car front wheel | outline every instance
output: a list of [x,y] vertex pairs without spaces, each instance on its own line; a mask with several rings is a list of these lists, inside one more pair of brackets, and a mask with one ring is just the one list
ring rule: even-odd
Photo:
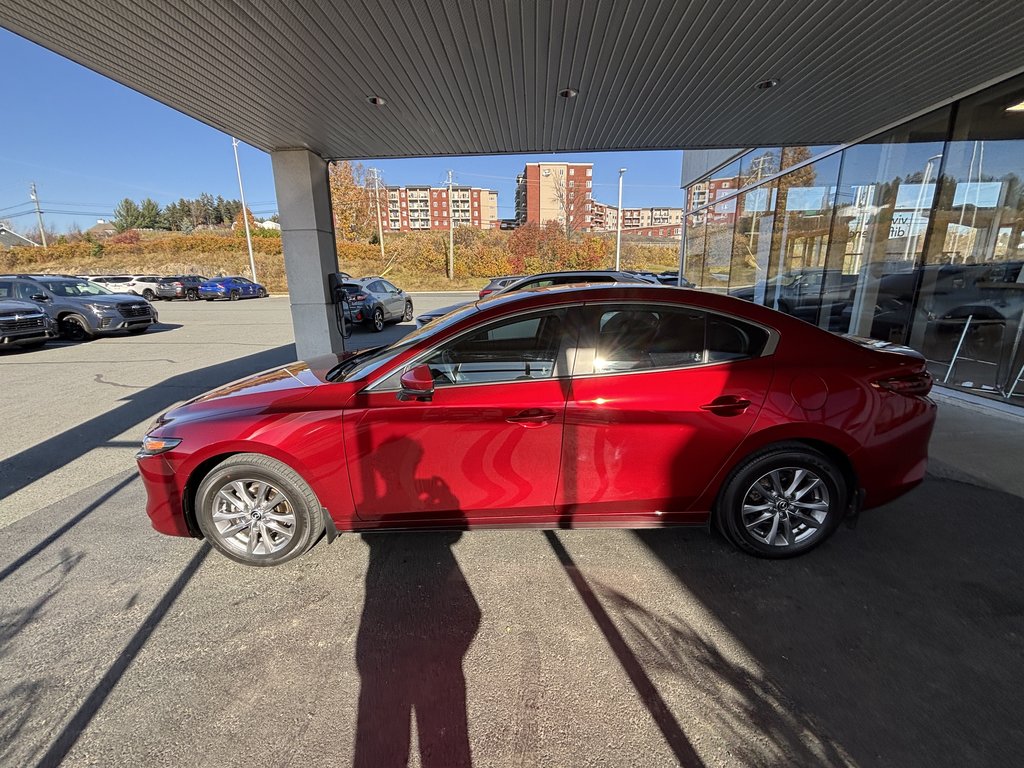
[[784,558],[802,554],[824,541],[836,528],[846,510],[849,492],[842,474],[832,461],[821,453],[801,445],[789,444],[768,448],[751,456],[732,473],[723,490],[716,509],[716,519],[721,532],[740,549],[763,558]]
[[412,302],[408,301],[405,305],[404,313],[402,319],[403,322],[409,322],[413,320],[414,315],[414,311]]
[[78,315],[67,315],[59,321],[60,335],[64,338],[73,341],[87,341],[93,338],[92,332],[90,331],[86,320]]
[[311,548],[325,528],[319,502],[307,483],[293,470],[281,462],[260,454],[246,453],[233,456],[220,463],[203,479],[197,491],[195,504],[196,516],[200,529],[212,545],[228,557],[242,564],[262,567],[282,564],[301,555]]

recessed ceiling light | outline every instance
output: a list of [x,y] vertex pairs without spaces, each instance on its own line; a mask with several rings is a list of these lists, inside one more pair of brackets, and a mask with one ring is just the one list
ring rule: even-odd
[[575,98],[578,94],[578,91],[572,88],[565,88],[559,92],[559,95],[564,98],[569,99]]
[[1006,108],[1006,112],[1024,112],[1024,100],[1018,103],[1010,106]]
[[376,96],[368,96],[367,99],[368,103],[374,106],[380,107],[385,105],[386,101],[382,97]]
[[775,87],[779,84],[779,80],[775,79],[766,79],[756,84],[754,88],[761,90],[767,90]]

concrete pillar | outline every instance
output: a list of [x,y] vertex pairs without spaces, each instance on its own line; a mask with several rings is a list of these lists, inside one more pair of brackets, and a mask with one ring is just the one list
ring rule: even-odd
[[342,338],[336,327],[334,307],[331,303],[326,274],[339,271],[328,180],[328,163],[314,153],[304,149],[275,150],[271,154],[282,236],[282,244],[289,290],[297,356],[301,360],[342,351]]

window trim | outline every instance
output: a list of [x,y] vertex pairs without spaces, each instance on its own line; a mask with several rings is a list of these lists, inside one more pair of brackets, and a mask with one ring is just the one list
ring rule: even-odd
[[[598,372],[593,370],[593,362],[596,356],[596,348],[584,348],[577,345],[574,356],[572,378],[602,378],[611,376],[636,375],[674,371],[685,371],[746,362],[772,356],[778,347],[779,333],[773,328],[753,320],[730,313],[694,305],[660,301],[640,303],[636,301],[607,300],[582,303],[581,308],[584,314],[589,307],[634,305],[638,308],[643,309],[660,306],[669,308],[702,312],[706,315],[715,315],[759,328],[769,334],[760,355],[739,359],[711,361],[683,366],[669,366],[634,370]],[[588,372],[577,372],[576,368],[580,363],[591,368]],[[580,335],[585,330],[583,326],[584,318],[580,318]]]
[[376,378],[359,392],[369,394],[379,392],[400,392],[401,388],[382,388],[382,383],[400,371],[406,371],[419,364],[446,345],[457,342],[470,334],[487,330],[498,323],[522,319],[550,312],[563,312],[566,316],[566,322],[574,324],[577,332],[575,339],[570,343],[564,338],[556,352],[552,377],[542,379],[484,382],[445,385],[440,389],[447,390],[502,385],[527,384],[545,381],[567,380],[572,376],[578,344],[579,322],[577,317],[573,319],[573,313],[579,313],[582,309],[582,305],[570,304],[524,310],[498,318],[484,325],[477,325],[447,338],[419,353],[403,364],[391,369],[385,374]]

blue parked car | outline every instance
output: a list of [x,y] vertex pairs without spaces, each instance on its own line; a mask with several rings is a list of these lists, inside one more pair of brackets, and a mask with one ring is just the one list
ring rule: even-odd
[[242,276],[217,277],[203,282],[199,287],[199,297],[211,302],[216,299],[228,299],[233,301],[243,298],[263,298],[268,296],[268,292],[262,284],[255,283]]

